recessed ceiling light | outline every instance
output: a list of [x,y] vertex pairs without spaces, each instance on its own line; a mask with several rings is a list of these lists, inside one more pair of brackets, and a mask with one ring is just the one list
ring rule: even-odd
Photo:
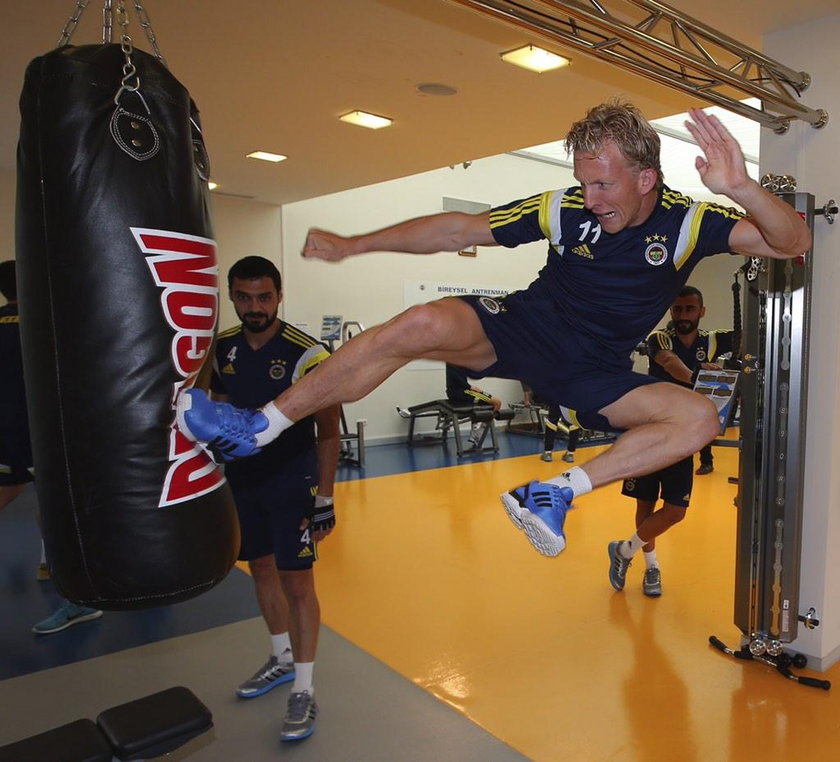
[[247,158],[251,158],[276,163],[282,162],[287,159],[287,156],[264,151],[255,151],[247,154]]
[[393,123],[392,119],[372,114],[367,112],[356,110],[340,116],[340,120],[353,124],[371,129],[379,129],[390,126]]
[[503,61],[540,73],[569,65],[571,60],[533,45],[528,45],[500,54]]
[[416,90],[421,93],[428,95],[439,96],[449,96],[457,94],[457,89],[448,85],[440,83],[421,83],[416,86]]

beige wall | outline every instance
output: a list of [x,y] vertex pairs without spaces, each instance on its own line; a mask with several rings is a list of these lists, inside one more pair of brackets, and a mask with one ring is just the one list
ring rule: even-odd
[[0,261],[14,258],[14,215],[16,184],[16,178],[14,173],[0,170]]

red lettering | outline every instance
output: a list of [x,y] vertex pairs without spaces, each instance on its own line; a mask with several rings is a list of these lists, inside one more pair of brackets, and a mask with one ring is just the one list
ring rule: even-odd
[[[160,507],[172,505],[186,501],[210,492],[223,484],[225,480],[220,470],[206,452],[191,442],[191,452],[175,461],[170,467],[166,477],[160,503]],[[176,436],[182,437],[179,431]]]
[[[167,231],[132,228],[132,233],[147,262],[157,285],[162,288],[161,306],[168,323],[174,332],[171,344],[171,354],[174,367],[183,380],[173,385],[173,403],[181,389],[192,385],[209,351],[214,335],[218,310],[218,271],[215,242],[210,239]],[[159,505],[163,507],[181,503],[217,489],[225,480],[221,471],[201,446],[189,440],[174,427],[170,430],[169,455],[170,466],[165,479]]]

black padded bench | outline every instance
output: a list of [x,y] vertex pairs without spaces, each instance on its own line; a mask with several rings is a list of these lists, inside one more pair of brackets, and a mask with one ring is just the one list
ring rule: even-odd
[[188,688],[174,687],[103,711],[94,723],[91,719],[81,719],[0,748],[0,762],[104,762],[152,759],[173,751],[212,727],[212,713]]
[[[450,429],[453,433],[458,457],[468,454],[490,452],[498,452],[498,444],[495,427],[495,420],[508,420],[513,417],[513,410],[502,409],[494,414],[492,406],[487,404],[459,405],[445,399],[439,399],[409,407],[409,428],[407,442],[411,446],[433,442],[445,443]],[[484,424],[474,448],[464,449],[459,425],[464,422]],[[435,435],[423,437],[415,433],[415,423],[417,419],[429,417],[436,418]],[[484,444],[489,431],[490,443]]]

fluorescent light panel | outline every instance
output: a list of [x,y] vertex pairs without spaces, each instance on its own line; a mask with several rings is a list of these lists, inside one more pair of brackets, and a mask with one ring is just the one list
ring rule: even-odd
[[282,162],[287,159],[287,156],[264,151],[255,151],[247,154],[247,158],[251,158],[276,163]]
[[356,110],[340,116],[340,120],[359,126],[375,130],[390,126],[393,122],[392,119],[372,114],[367,112]]
[[527,45],[501,54],[501,60],[539,73],[567,66],[571,60],[533,45]]

